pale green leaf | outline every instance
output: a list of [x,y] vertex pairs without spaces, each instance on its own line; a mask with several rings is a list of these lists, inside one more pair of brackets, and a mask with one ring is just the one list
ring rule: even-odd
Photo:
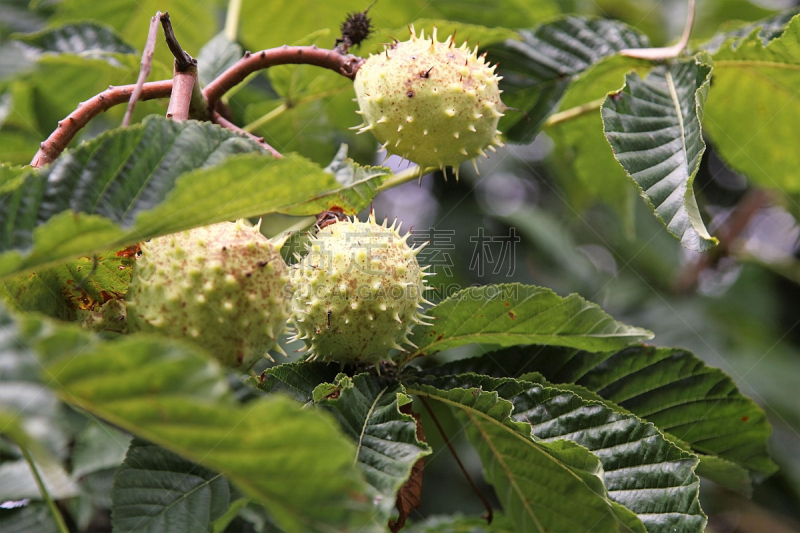
[[742,173],[759,185],[792,193],[800,192],[800,159],[793,141],[800,116],[800,101],[796,99],[797,87],[800,82],[800,17],[791,18],[792,12],[719,36],[710,46],[717,48],[714,54],[714,87],[710,94],[703,124],[716,150],[728,166]]
[[37,321],[32,315],[11,321],[3,312],[0,321],[19,346],[37,354],[42,364],[42,377],[58,376],[58,380],[49,380],[61,399],[115,425],[224,475],[252,498],[268,507],[273,516],[288,530],[316,531],[370,524],[372,502],[364,496],[365,485],[353,463],[356,447],[336,429],[337,424],[330,415],[316,410],[304,409],[294,401],[275,395],[243,406],[225,394],[227,379],[220,367],[197,348],[161,338],[135,335],[105,341],[75,327]]
[[417,327],[413,341],[418,347],[414,354],[430,354],[443,350],[473,343],[507,346],[519,344],[543,344],[574,347],[592,350],[614,349],[652,338],[652,332],[617,322],[596,305],[574,294],[563,298],[548,289],[520,284],[505,284],[469,288],[463,290],[425,312],[433,318],[433,327]]
[[255,143],[212,124],[189,121],[181,123],[152,116],[143,124],[108,132],[66,154],[40,172],[32,171],[0,194],[0,250],[9,252],[0,256],[0,276],[23,270],[142,241],[161,235],[222,221],[274,212],[310,215],[337,205],[348,213],[355,213],[369,205],[383,170],[366,170],[362,180],[343,186],[320,167],[300,157],[291,155],[277,160],[259,153],[229,157],[234,154],[261,149]]

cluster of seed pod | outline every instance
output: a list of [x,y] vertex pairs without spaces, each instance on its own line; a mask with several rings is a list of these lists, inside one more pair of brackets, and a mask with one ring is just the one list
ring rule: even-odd
[[423,247],[412,248],[407,244],[409,233],[401,237],[399,224],[375,223],[374,212],[367,223],[345,217],[326,221],[308,243],[308,253],[290,271],[279,252],[284,241],[273,242],[244,222],[226,222],[154,239],[142,245],[142,256],[137,260],[127,298],[128,323],[131,331],[154,331],[191,341],[210,351],[225,365],[246,370],[271,349],[281,350],[276,338],[284,332],[288,317],[296,330],[293,340],[304,339],[311,359],[333,360],[348,363],[376,363],[387,360],[391,349],[405,350],[414,325],[426,323],[420,311],[424,300],[426,267],[420,267],[415,257]]

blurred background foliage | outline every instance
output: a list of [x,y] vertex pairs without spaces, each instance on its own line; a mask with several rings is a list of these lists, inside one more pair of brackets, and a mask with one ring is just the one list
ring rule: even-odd
[[[796,389],[800,370],[800,231],[798,193],[759,189],[746,177],[726,167],[710,141],[694,186],[704,218],[723,244],[705,256],[684,250],[637,197],[635,187],[611,157],[598,114],[586,114],[569,123],[546,129],[530,145],[510,145],[479,165],[480,175],[465,164],[460,181],[438,174],[383,192],[373,203],[378,216],[397,217],[422,240],[433,239],[427,258],[437,274],[430,284],[441,288],[516,281],[550,287],[562,296],[574,292],[597,303],[618,320],[655,331],[655,345],[685,347],[732,376],[742,390],[766,410],[775,432],[769,444],[781,471],[756,486],[752,501],[710,484],[700,492],[712,533],[800,532],[800,403]],[[345,13],[366,9],[366,0],[244,0],[236,44],[223,35],[226,5],[222,0],[0,0],[0,161],[17,165],[29,163],[40,143],[77,104],[109,86],[134,82],[150,18],[157,10],[169,12],[180,44],[200,61],[201,79],[213,79],[203,68],[220,72],[244,51],[297,43],[332,47]],[[263,137],[281,152],[298,152],[325,166],[345,142],[352,158],[363,164],[381,164],[374,138],[348,130],[359,122],[351,84],[340,76],[308,66],[284,66],[260,73],[225,98],[234,122]],[[619,19],[645,33],[654,45],[673,43],[682,30],[686,7],[685,0],[405,0],[379,0],[369,11],[378,33],[353,53],[378,52],[391,37],[405,38],[409,22],[428,28],[423,19],[447,19],[494,28],[525,29],[565,12]],[[436,432],[427,434],[435,453],[426,460],[422,516],[446,512],[481,513],[481,507]],[[19,40],[17,35],[86,19],[113,28],[121,46],[116,53],[43,53],[33,40]],[[701,43],[723,28],[769,16],[795,5],[788,0],[699,0],[693,39]],[[481,227],[485,236],[508,236],[511,228],[521,240],[497,271],[489,264],[481,275],[474,262]],[[475,479],[481,479],[479,458],[470,449],[456,421],[443,411],[439,415]],[[73,140],[74,145],[120,123],[123,111],[120,106],[97,118]],[[165,46],[159,45],[150,80],[169,78],[171,57]],[[506,38],[508,31],[476,28],[473,35],[457,35],[485,45]],[[83,479],[96,504],[102,506],[106,479],[96,473]],[[134,120],[166,110],[166,101],[139,103]],[[265,220],[263,231],[274,234],[296,222],[280,215]],[[475,354],[477,347],[438,354],[439,359]],[[399,171],[407,164],[392,156],[385,164]]]

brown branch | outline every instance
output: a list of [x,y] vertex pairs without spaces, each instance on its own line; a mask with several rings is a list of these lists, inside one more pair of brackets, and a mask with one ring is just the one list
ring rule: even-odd
[[[246,53],[244,57],[208,85],[202,92],[208,103],[206,109],[195,109],[202,105],[202,99],[197,93],[192,100],[195,104],[191,107],[190,116],[202,119],[208,116],[208,110],[213,110],[222,96],[253,72],[276,65],[289,64],[309,64],[330,69],[352,79],[363,62],[362,58],[351,55],[344,55],[335,50],[320,49],[315,46],[295,47],[285,46],[263,51],[254,54]],[[85,126],[94,116],[116,105],[133,100],[133,93],[137,85],[112,87],[81,104],[78,109],[60,122],[58,127],[41,145],[31,164],[35,167],[41,167],[53,161],[66,147],[79,130]],[[172,79],[156,82],[144,83],[136,100],[146,100],[170,96],[173,84]],[[243,131],[232,123],[213,111],[212,121],[222,126],[239,132],[257,141],[276,157],[282,157],[279,153],[260,138]],[[195,83],[195,93],[199,92]]]
[[213,111],[211,117],[211,121],[225,128],[232,130],[255,141],[272,154],[273,157],[278,158],[283,158],[282,154],[280,153],[265,141],[263,137],[258,137],[242,129],[223,117],[216,111]]
[[[91,119],[110,108],[128,102],[137,85],[111,86],[105,91],[78,105],[77,109],[60,122],[55,130],[40,146],[39,150],[31,162],[32,167],[41,167],[55,160],[66,147],[80,129],[84,127]],[[139,98],[141,100],[147,100],[170,97],[173,83],[172,80],[144,83]]]
[[152,17],[147,40],[142,56],[140,72],[135,88],[131,94],[128,102],[128,106],[122,122],[122,126],[128,126],[136,103],[139,98],[146,79],[150,73],[153,55],[155,49],[158,25],[161,15],[159,11]]
[[186,72],[191,68],[197,66],[197,61],[190,55],[182,49],[174,33],[168,12],[165,12],[160,18],[166,42],[175,59],[175,68],[177,72]]
[[173,79],[173,85],[166,117],[179,121],[183,121],[189,118],[193,90],[197,80],[197,69],[193,68],[185,72],[181,72],[177,70],[177,59],[176,61],[176,69]]
[[350,79],[354,78],[364,59],[353,55],[344,55],[336,50],[321,49],[315,46],[289,46],[285,45],[281,47],[262,51],[253,54],[246,52],[243,58],[236,63],[205,87],[204,93],[209,103],[209,108],[213,109],[220,98],[229,90],[243,81],[247,76],[256,71],[277,65],[290,64],[308,64],[330,69]]

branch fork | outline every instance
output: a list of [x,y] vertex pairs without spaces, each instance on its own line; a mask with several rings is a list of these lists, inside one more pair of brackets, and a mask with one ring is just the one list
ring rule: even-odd
[[[365,59],[336,50],[325,49],[315,46],[284,46],[255,53],[248,52],[236,63],[201,90],[197,81],[197,62],[181,48],[172,30],[168,13],[157,13],[151,20],[151,25],[142,59],[142,66],[137,84],[116,87],[112,87],[80,104],[76,110],[66,117],[43,143],[31,162],[31,166],[38,168],[51,163],[60,155],[77,133],[94,117],[114,106],[129,102],[123,126],[128,124],[136,101],[170,97],[167,116],[176,120],[185,120],[189,118],[208,120],[251,138],[260,144],[275,157],[280,157],[279,152],[267,144],[264,139],[245,132],[217,112],[217,105],[224,94],[243,81],[251,73],[277,65],[290,64],[308,64],[330,69],[350,79],[354,78]],[[150,70],[159,21],[163,27],[167,43],[175,58],[174,78],[169,81],[145,82]]]

